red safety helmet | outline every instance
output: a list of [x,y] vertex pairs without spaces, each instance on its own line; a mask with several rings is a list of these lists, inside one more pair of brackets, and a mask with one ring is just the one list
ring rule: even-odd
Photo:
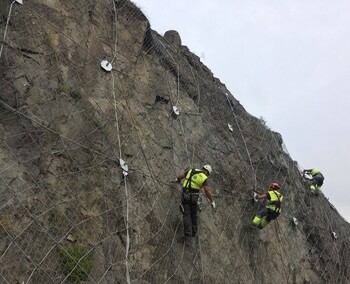
[[272,182],[269,187],[270,189],[274,189],[275,190],[280,189],[280,187],[278,183],[274,182]]

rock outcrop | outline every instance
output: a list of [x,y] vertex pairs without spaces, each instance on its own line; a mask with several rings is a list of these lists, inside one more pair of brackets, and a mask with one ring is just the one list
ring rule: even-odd
[[[31,0],[21,5],[15,1],[1,4],[10,14],[1,9],[0,25],[2,44],[0,59],[0,238],[0,278],[2,283],[64,283],[68,282],[101,283],[350,283],[349,225],[322,193],[317,197],[309,195],[307,183],[301,178],[296,162],[286,153],[281,135],[269,129],[262,120],[250,115],[239,102],[188,47],[182,45],[180,35],[174,30],[162,36],[153,30],[143,12],[130,1],[63,1]],[[179,211],[180,189],[170,182],[186,167],[200,166],[207,162],[215,169],[210,179],[217,206],[214,212],[204,197],[200,206],[199,233],[189,245],[182,242],[182,219]],[[249,223],[259,206],[251,202],[252,190],[264,191],[272,180],[280,182],[285,198],[281,216],[263,230],[251,230]],[[112,66],[111,72],[101,68],[101,60],[107,60]]]

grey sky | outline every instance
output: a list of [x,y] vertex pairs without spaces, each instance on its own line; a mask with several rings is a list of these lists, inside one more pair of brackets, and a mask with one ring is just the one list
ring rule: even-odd
[[350,191],[347,187],[346,177],[350,172],[350,126],[348,111],[350,107],[350,20],[349,16],[350,1],[346,0],[246,0],[227,0],[223,1],[191,0],[166,1],[158,0],[134,0],[150,20],[152,29],[162,34],[171,29],[179,31],[183,45],[187,45],[190,50],[201,57],[202,62],[220,79],[241,103],[249,113],[257,117],[263,117],[271,129],[281,133],[291,157],[304,168],[317,168],[325,174],[325,181],[322,190],[344,218],[350,221]]

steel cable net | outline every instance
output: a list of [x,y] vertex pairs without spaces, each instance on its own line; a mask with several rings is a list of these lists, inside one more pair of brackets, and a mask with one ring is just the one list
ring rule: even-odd
[[[84,3],[69,1],[50,3],[38,1],[1,2],[1,30],[0,157],[2,162],[0,172],[0,283],[242,283],[344,283],[349,281],[349,226],[321,192],[317,198],[309,194],[307,183],[301,178],[297,165],[286,152],[281,136],[269,129],[264,121],[248,114],[237,100],[200,60],[185,47],[168,41],[150,28],[148,20],[131,1],[91,1]],[[207,163],[215,169],[209,180],[217,206],[214,211],[203,194],[200,206],[198,235],[188,243],[184,242],[182,218],[178,208],[182,187],[169,182],[188,167],[200,167]],[[249,225],[260,204],[252,202],[253,190],[264,192],[271,181],[277,181],[282,187],[281,193],[285,196],[281,215],[263,230],[252,230]],[[113,68],[107,71],[99,64],[105,59]],[[292,222],[294,217],[298,220],[298,225]]]

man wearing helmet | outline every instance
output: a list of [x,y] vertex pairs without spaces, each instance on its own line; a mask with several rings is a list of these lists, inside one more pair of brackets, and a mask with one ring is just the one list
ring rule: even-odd
[[318,170],[314,169],[304,169],[302,173],[303,176],[305,176],[305,174],[310,174],[312,177],[312,181],[310,187],[311,192],[316,195],[318,195],[319,191],[320,189],[321,191],[321,186],[322,186],[324,181],[324,177],[322,173]]
[[276,219],[279,215],[281,211],[281,203],[283,199],[283,196],[276,190],[280,189],[280,187],[278,183],[274,182],[273,181],[270,185],[267,193],[261,194],[254,193],[254,200],[257,201],[261,199],[267,199],[268,201],[267,206],[262,210],[254,217],[252,221],[252,225],[259,228],[259,229],[263,229],[264,227],[270,223],[270,221]]
[[179,183],[183,180],[182,191],[182,197],[181,202],[183,209],[183,213],[184,231],[185,237],[191,236],[195,236],[197,232],[197,218],[198,204],[197,204],[202,186],[207,197],[210,201],[213,208],[215,208],[215,203],[213,199],[212,193],[207,180],[211,173],[212,169],[210,165],[206,165],[201,169],[189,169],[182,173],[177,177],[176,182]]

